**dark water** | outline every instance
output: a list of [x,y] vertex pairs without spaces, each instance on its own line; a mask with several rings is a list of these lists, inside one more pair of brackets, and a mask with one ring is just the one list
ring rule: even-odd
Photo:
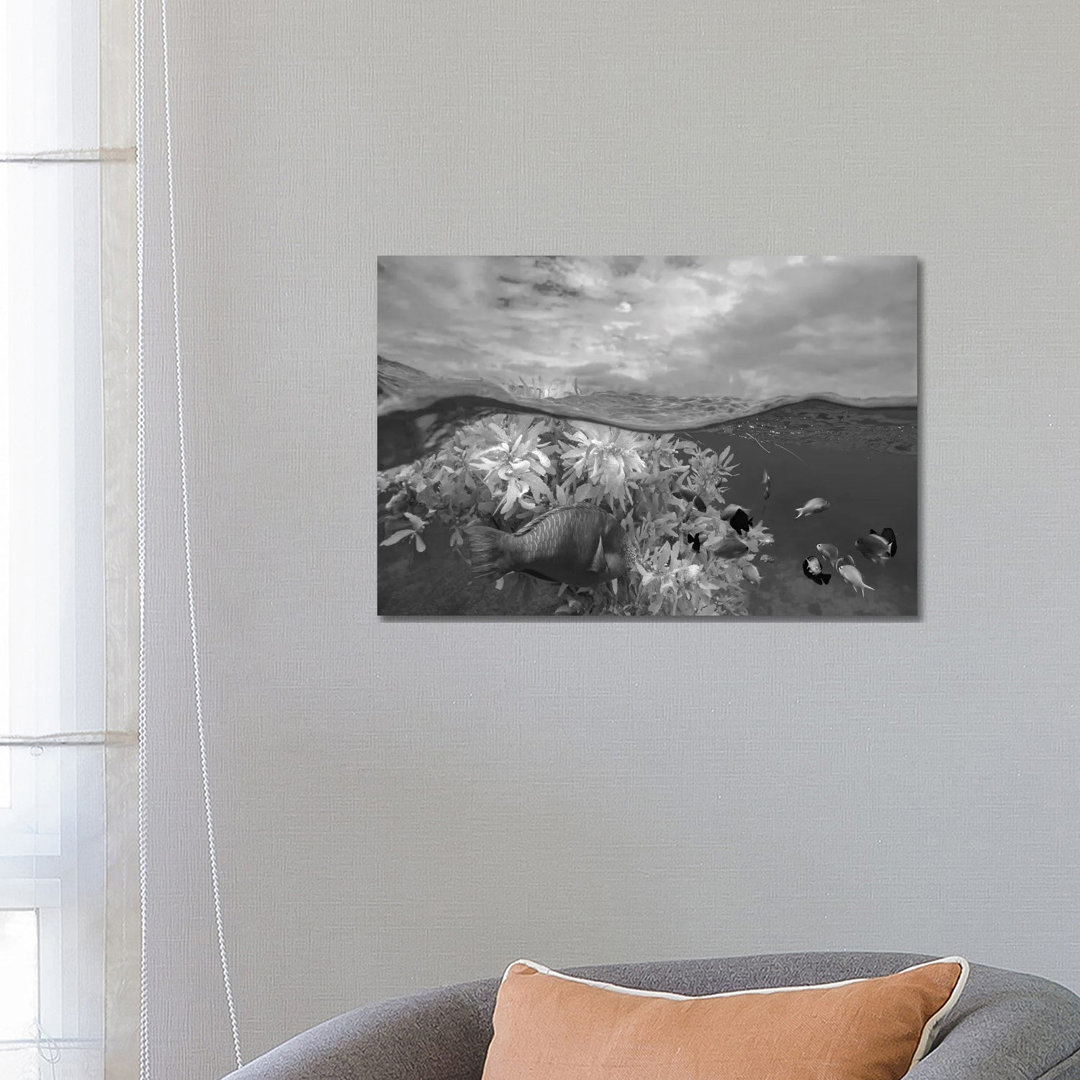
[[[379,408],[379,468],[416,460],[436,448],[460,426],[489,413],[516,411],[594,419],[636,431],[677,431],[716,451],[732,446],[738,474],[727,489],[726,500],[743,505],[772,532],[774,543],[763,550],[771,561],[756,560],[763,580],[748,587],[749,615],[796,618],[872,616],[893,617],[918,615],[918,524],[917,413],[915,407],[875,404],[871,407],[817,399],[766,404],[696,399],[682,403],[684,418],[728,417],[703,428],[679,426],[680,401],[666,397],[649,403],[642,394],[625,397],[617,408],[597,395],[572,400],[568,409],[560,399],[528,402],[488,394],[489,389],[470,386],[465,394],[446,394],[443,389],[411,397],[395,388],[395,399]],[[380,615],[551,615],[560,604],[556,586],[511,575],[512,587],[501,590],[471,583],[465,559],[449,545],[449,530],[433,524],[423,533],[428,550],[417,554],[405,544],[378,550],[378,608]],[[802,560],[821,542],[834,544],[842,554],[851,554],[870,590],[861,596],[834,571],[828,585],[818,585],[803,575]],[[897,556],[879,567],[861,556],[853,543],[858,536],[889,526],[896,532]],[[830,509],[796,520],[795,509],[816,496],[829,500]],[[764,502],[761,483],[763,469],[771,475],[771,494]],[[630,417],[648,422],[639,428]]]
[[[776,561],[761,568],[763,580],[750,594],[750,615],[847,617],[856,615],[907,616],[918,615],[918,551],[917,460],[914,454],[863,450],[831,441],[788,443],[801,461],[765,441],[768,452],[748,438],[731,438],[716,432],[697,435],[703,444],[718,449],[731,444],[741,472],[729,489],[731,500],[748,507],[766,522],[776,541],[767,551]],[[874,590],[861,596],[834,571],[828,585],[820,586],[803,575],[802,562],[821,542],[834,544],[842,554],[851,553],[866,583]],[[879,567],[860,556],[854,544],[855,537],[891,526],[898,539],[896,557]],[[795,509],[814,496],[827,499],[832,506],[821,514],[795,519]],[[770,500],[762,502],[759,483],[763,468],[768,468],[772,479]]]

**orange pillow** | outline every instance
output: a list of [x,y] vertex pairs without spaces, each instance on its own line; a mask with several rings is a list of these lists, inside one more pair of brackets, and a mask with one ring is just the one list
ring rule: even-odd
[[494,1037],[486,1058],[483,1080],[897,1080],[928,1052],[935,1028],[955,1004],[969,975],[965,959],[953,957],[916,966],[892,975],[816,986],[741,991],[696,998],[630,989],[568,976],[523,960],[510,965],[502,979],[494,1012]]

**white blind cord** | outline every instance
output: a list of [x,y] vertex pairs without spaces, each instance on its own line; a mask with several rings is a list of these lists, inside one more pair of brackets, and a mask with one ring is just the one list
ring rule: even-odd
[[145,200],[144,178],[145,150],[144,122],[145,84],[144,52],[145,40],[145,0],[135,1],[136,230],[137,298],[137,497],[139,642],[138,685],[137,800],[140,933],[139,1080],[150,1080],[151,1070],[149,1043],[149,987],[147,955],[148,894],[147,876],[148,824],[147,793],[147,659],[145,618],[146,488],[144,274],[144,234]]
[[192,658],[193,684],[211,880],[215,920],[222,975],[237,1069],[243,1065],[235,1007],[229,971],[220,894],[202,698],[196,612],[194,596],[191,541],[190,537],[180,316],[170,90],[167,0],[161,0],[161,33],[163,64],[164,111],[169,228],[177,408],[177,424],[185,565]]
[[[148,898],[147,877],[147,845],[148,831],[146,735],[147,724],[145,603],[146,487],[144,272],[145,236],[145,0],[135,0],[136,235],[138,310],[138,403],[137,442],[139,621],[139,718],[138,785],[139,875],[141,928],[140,1001],[140,1080],[149,1080],[151,1073],[148,1006],[147,931]],[[234,1000],[230,980],[220,894],[201,687],[190,534],[183,395],[173,158],[172,147],[167,2],[161,0],[161,38],[163,54],[164,111],[175,365],[177,400],[177,419],[185,565],[193,670],[194,695],[209,859],[217,939],[236,1064],[238,1068],[243,1065]]]

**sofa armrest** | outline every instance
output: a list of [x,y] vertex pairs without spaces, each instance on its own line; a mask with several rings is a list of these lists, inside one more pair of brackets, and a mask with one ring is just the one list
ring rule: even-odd
[[969,981],[926,1058],[910,1070],[906,1080],[1080,1080],[1080,1000],[1066,988],[1045,979],[973,964]]
[[[229,1076],[226,1080],[480,1080],[492,1034],[491,1017],[499,980],[493,979],[441,988],[360,1008],[306,1031]],[[933,1050],[907,1074],[907,1080],[1080,1080],[1080,1000],[1066,988],[1038,977],[972,964],[967,985],[937,1036]],[[715,970],[709,980],[697,977],[716,966],[715,962],[680,962],[684,977],[676,981],[667,965],[637,965],[622,969],[587,969],[586,974],[608,976],[626,986],[655,982],[693,993],[719,992]],[[769,968],[757,979],[738,978],[741,984],[787,985]],[[832,978],[837,972],[814,969],[810,976]]]
[[408,997],[389,1000],[351,1011],[300,1034],[229,1075],[225,1080],[480,1080],[492,1034],[491,1014],[496,982],[487,980],[432,990]]

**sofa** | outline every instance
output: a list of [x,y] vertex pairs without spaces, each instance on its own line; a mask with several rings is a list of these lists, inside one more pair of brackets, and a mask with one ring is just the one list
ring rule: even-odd
[[[491,1020],[500,979],[492,978],[427,991],[359,1008],[308,1030],[229,1075],[228,1080],[481,1080],[486,1052],[493,1034]],[[938,1033],[932,1051],[907,1074],[910,1080],[1080,1080],[1080,998],[1053,981],[973,963],[966,987]],[[629,987],[694,996],[773,986],[798,986],[891,974],[934,957],[897,953],[816,952],[625,964],[568,969],[569,974]]]

